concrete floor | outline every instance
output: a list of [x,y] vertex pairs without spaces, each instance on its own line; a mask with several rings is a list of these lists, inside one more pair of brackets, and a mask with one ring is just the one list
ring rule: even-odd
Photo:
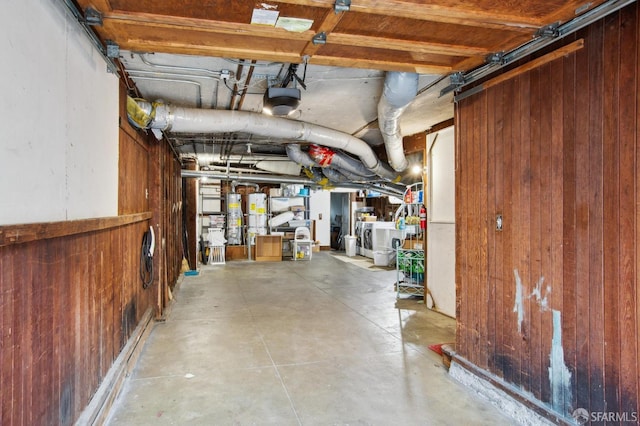
[[165,322],[156,324],[133,371],[115,405],[108,425],[433,425],[512,424],[497,409],[449,377],[440,357],[427,345],[454,341],[455,321],[426,309],[420,300],[397,300],[394,290],[395,271],[367,268],[339,260],[330,252],[314,253],[311,261],[265,263],[234,261],[224,265],[203,267],[199,276],[185,278],[175,296],[176,300]]

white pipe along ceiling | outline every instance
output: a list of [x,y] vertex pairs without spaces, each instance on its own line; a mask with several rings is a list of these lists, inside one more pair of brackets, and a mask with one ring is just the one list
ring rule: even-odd
[[385,78],[383,93],[378,104],[378,117],[379,127],[381,131],[389,161],[394,170],[401,172],[407,168],[408,162],[404,154],[402,135],[400,131],[399,118],[412,101],[417,96],[418,90],[418,83],[419,77],[417,73],[397,72],[387,72]]

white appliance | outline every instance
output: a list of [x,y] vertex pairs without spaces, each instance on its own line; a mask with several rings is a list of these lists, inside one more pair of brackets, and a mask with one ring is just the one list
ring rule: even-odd
[[253,193],[248,195],[248,243],[251,245],[255,245],[255,235],[267,235],[267,221],[266,198],[266,194],[262,193]]
[[368,257],[373,259],[375,251],[383,250],[391,247],[391,238],[392,232],[382,232],[395,230],[395,222],[391,221],[385,222],[378,221],[374,222],[356,222],[356,238],[357,236],[356,248],[357,254]]
[[242,235],[243,215],[241,203],[241,194],[235,193],[228,193],[226,201],[227,211],[227,239],[229,245],[242,245]]

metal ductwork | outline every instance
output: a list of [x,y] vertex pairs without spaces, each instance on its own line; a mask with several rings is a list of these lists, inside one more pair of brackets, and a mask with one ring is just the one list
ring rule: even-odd
[[287,144],[286,149],[289,159],[305,167],[322,167],[324,171],[328,168],[338,170],[342,176],[346,176],[353,181],[360,182],[365,181],[369,181],[377,176],[372,173],[359,161],[340,152],[334,151],[328,148],[311,145],[309,153],[303,152],[298,144]]
[[290,159],[296,163],[308,168],[313,167],[318,167],[319,165],[306,153],[302,151],[299,145],[295,144],[287,144],[285,147],[287,155]]
[[403,142],[402,135],[400,131],[399,118],[411,101],[417,96],[418,88],[418,74],[414,73],[400,72],[387,72],[385,78],[384,86],[382,95],[378,104],[378,121],[391,167],[398,172],[404,171],[408,166],[408,162],[404,154]]
[[177,133],[243,132],[288,140],[299,140],[339,149],[352,154],[360,159],[367,169],[383,179],[389,181],[398,181],[402,178],[385,164],[380,161],[367,143],[351,135],[332,129],[309,123],[244,111],[204,110],[180,107],[158,103],[150,103],[144,100],[137,100],[128,103],[128,113],[132,122],[140,127],[155,130],[169,131]]
[[328,168],[324,168],[326,169],[322,169],[322,172],[331,182],[336,183],[346,183],[350,182],[350,180],[345,174],[340,171],[334,169]]
[[354,180],[370,180],[375,177],[375,174],[371,173],[361,162],[345,154],[330,149],[325,147],[320,147],[316,145],[311,145],[309,149],[309,154],[310,158],[317,162],[322,167],[330,167],[346,174],[360,176]]

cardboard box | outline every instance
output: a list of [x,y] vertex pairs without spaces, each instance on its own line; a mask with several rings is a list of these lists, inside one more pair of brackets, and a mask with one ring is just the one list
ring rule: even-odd
[[315,252],[320,252],[320,241],[315,241],[312,247],[312,251]]
[[305,210],[305,206],[303,205],[295,205],[297,206],[292,206],[290,207],[290,211],[295,212],[304,212]]
[[403,248],[405,249],[418,250],[422,250],[423,248],[423,243],[422,241],[414,240],[405,240],[403,244]]
[[365,222],[376,222],[377,220],[377,216],[373,216],[369,215],[371,216],[365,216],[363,217]]
[[269,195],[272,197],[282,197],[283,195],[283,190],[280,188],[270,188],[269,191]]

